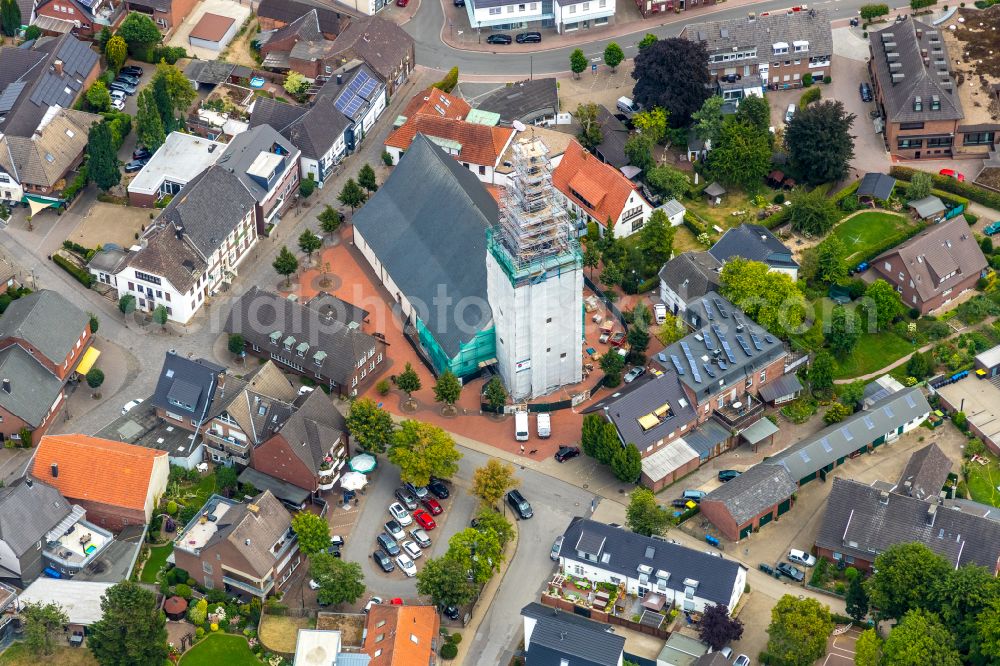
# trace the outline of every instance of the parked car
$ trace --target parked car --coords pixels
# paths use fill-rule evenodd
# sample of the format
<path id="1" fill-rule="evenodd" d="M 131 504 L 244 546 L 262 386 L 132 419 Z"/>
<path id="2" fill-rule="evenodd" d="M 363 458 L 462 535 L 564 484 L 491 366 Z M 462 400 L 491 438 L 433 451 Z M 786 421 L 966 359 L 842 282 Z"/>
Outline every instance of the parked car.
<path id="1" fill-rule="evenodd" d="M 431 540 L 423 528 L 415 527 L 408 532 L 415 542 L 422 548 L 429 548 L 432 544 Z"/>
<path id="2" fill-rule="evenodd" d="M 414 577 L 416 574 L 416 568 L 412 559 L 407 554 L 401 554 L 394 559 L 399 567 L 407 577 Z"/>
<path id="3" fill-rule="evenodd" d="M 397 521 L 401 527 L 406 527 L 412 523 L 412 519 L 410 515 L 399 502 L 395 502 L 389 505 L 388 510 L 393 519 Z"/>
<path id="4" fill-rule="evenodd" d="M 123 92 L 119 90 L 111 90 L 109 94 L 112 100 L 113 101 L 119 99 L 123 101 L 127 98 L 127 95 Z"/>
<path id="5" fill-rule="evenodd" d="M 431 515 L 422 509 L 417 509 L 413 514 L 414 519 L 424 530 L 432 530 L 436 527 L 436 523 L 431 516 Z"/>
<path id="6" fill-rule="evenodd" d="M 558 561 L 564 539 L 564 535 L 559 535 L 555 540 L 551 549 L 550 554 L 550 559 L 554 561 Z"/>
<path id="7" fill-rule="evenodd" d="M 682 497 L 686 500 L 690 500 L 700 504 L 701 499 L 707 494 L 705 491 L 688 489 L 683 492 Z"/>
<path id="8" fill-rule="evenodd" d="M 114 81 L 108 86 L 110 91 L 120 91 L 130 96 L 135 94 L 137 89 L 136 86 L 120 81 Z"/>
<path id="9" fill-rule="evenodd" d="M 953 178 L 961 182 L 965 182 L 965 175 L 952 169 L 946 168 L 939 171 L 939 175 Z"/>
<path id="10" fill-rule="evenodd" d="M 537 413 L 536 424 L 536 433 L 539 438 L 544 439 L 551 436 L 551 415 L 546 412 Z"/>
<path id="11" fill-rule="evenodd" d="M 859 86 L 859 91 L 862 101 L 866 103 L 873 101 L 873 93 L 870 85 L 866 82 L 862 82 Z"/>
<path id="12" fill-rule="evenodd" d="M 141 171 L 148 161 L 145 160 L 133 160 L 125 164 L 124 171 L 127 173 L 132 173 L 136 172 Z"/>
<path id="13" fill-rule="evenodd" d="M 625 383 L 630 383 L 634 381 L 644 374 L 645 374 L 645 368 L 641 366 L 633 366 L 629 371 L 623 378 Z"/>
<path id="14" fill-rule="evenodd" d="M 531 43 L 539 43 L 543 40 L 540 32 L 524 32 L 526 33 L 521 33 L 516 36 L 516 42 L 520 44 Z"/>
<path id="15" fill-rule="evenodd" d="M 408 3 L 409 0 L 396 0 L 396 5 L 399 7 L 405 7 L 409 4 Z"/>
<path id="16" fill-rule="evenodd" d="M 722 648 L 719 652 L 727 661 L 731 659 L 733 651 L 731 647 L 727 646 Z"/>
<path id="17" fill-rule="evenodd" d="M 733 470 L 721 470 L 718 474 L 718 480 L 724 483 L 734 479 L 741 474 L 739 471 Z"/>
<path id="18" fill-rule="evenodd" d="M 138 399 L 133 399 L 125 404 L 122 409 L 122 415 L 127 413 L 140 404 L 141 404 L 142 400 Z"/>
<path id="19" fill-rule="evenodd" d="M 419 507 L 416 496 L 405 487 L 396 488 L 394 495 L 407 509 L 411 511 Z"/>
<path id="20" fill-rule="evenodd" d="M 1000 233 L 1000 221 L 996 221 L 985 227 L 984 230 L 985 235 L 990 236 L 995 234 Z"/>
<path id="21" fill-rule="evenodd" d="M 816 563 L 816 557 L 804 551 L 796 549 L 791 549 L 788 554 L 787 559 L 791 562 L 808 567 L 813 567 Z"/>
<path id="22" fill-rule="evenodd" d="M 455 7 L 465 7 L 465 0 L 454 0 L 453 4 L 454 4 Z"/>
<path id="23" fill-rule="evenodd" d="M 377 550 L 372 553 L 372 557 L 383 571 L 387 573 L 394 571 L 395 566 L 389 556 L 381 550 Z M 366 605 L 365 612 L 368 612 L 371 602 L 369 602 L 369 606 Z"/>
<path id="24" fill-rule="evenodd" d="M 125 107 L 125 103 L 123 99 L 119 99 L 115 98 L 117 99 L 112 99 L 110 104 L 111 108 L 117 111 L 123 111 Z"/>
<path id="25" fill-rule="evenodd" d="M 364 613 L 368 613 L 374 605 L 381 605 L 383 602 L 382 598 L 376 596 L 372 596 L 366 604 L 363 610 Z"/>
<path id="26" fill-rule="evenodd" d="M 376 540 L 381 550 L 391 557 L 393 557 L 399 554 L 400 550 L 396 541 L 390 536 L 384 533 L 378 535 Z"/>
<path id="27" fill-rule="evenodd" d="M 733 663 L 733 666 L 750 666 L 750 658 L 744 654 L 740 654 Z"/>
<path id="28" fill-rule="evenodd" d="M 120 74 L 124 74 L 135 77 L 141 77 L 144 71 L 142 67 L 137 65 L 130 65 L 122 68 L 119 72 Z"/>
<path id="29" fill-rule="evenodd" d="M 796 581 L 801 583 L 804 579 L 804 572 L 793 565 L 786 562 L 780 562 L 776 568 L 779 573 Z"/>
<path id="30" fill-rule="evenodd" d="M 446 499 L 450 496 L 450 492 L 445 484 L 442 480 L 432 477 L 427 486 L 429 492 L 439 499 Z"/>
<path id="31" fill-rule="evenodd" d="M 452 620 L 458 620 L 460 616 L 460 612 L 458 607 L 452 605 L 450 606 L 443 607 L 441 611 L 444 616 Z M 464 0 L 462 0 L 463 4 L 464 6 Z"/>
<path id="32" fill-rule="evenodd" d="M 402 543 L 402 549 L 411 559 L 415 560 L 422 556 L 422 550 L 413 540 L 407 540 Z"/>
<path id="33" fill-rule="evenodd" d="M 421 503 L 431 515 L 439 515 L 444 511 L 440 504 L 436 499 L 427 496 L 421 500 Z"/>
<path id="34" fill-rule="evenodd" d="M 531 506 L 518 490 L 514 489 L 507 493 L 506 498 L 508 503 L 520 519 L 530 519 L 533 515 Z"/>
<path id="35" fill-rule="evenodd" d="M 561 463 L 580 455 L 580 448 L 575 446 L 565 446 L 560 446 L 554 457 L 557 461 Z"/>
<path id="36" fill-rule="evenodd" d="M 115 81 L 122 81 L 134 86 L 138 86 L 140 82 L 140 78 L 125 73 L 121 73 L 116 77 Z"/>
<path id="37" fill-rule="evenodd" d="M 405 538 L 405 533 L 398 521 L 392 519 L 385 522 L 384 527 L 385 533 L 397 541 Z"/>
<path id="38" fill-rule="evenodd" d="M 427 496 L 428 492 L 427 488 L 423 486 L 416 486 L 411 483 L 406 483 L 405 488 L 411 492 L 418 500 L 420 500 Z"/>
<path id="39" fill-rule="evenodd" d="M 527 441 L 529 438 L 529 418 L 527 412 L 523 411 L 519 411 L 515 413 L 515 440 L 521 442 Z"/>
<path id="40" fill-rule="evenodd" d="M 508 45 L 512 43 L 512 39 L 509 35 L 503 34 L 492 34 L 487 37 L 487 43 L 497 45 Z"/>
<path id="41" fill-rule="evenodd" d="M 796 112 L 796 104 L 792 103 L 788 105 L 785 113 L 784 120 L 786 124 L 790 123 L 793 119 Z"/>

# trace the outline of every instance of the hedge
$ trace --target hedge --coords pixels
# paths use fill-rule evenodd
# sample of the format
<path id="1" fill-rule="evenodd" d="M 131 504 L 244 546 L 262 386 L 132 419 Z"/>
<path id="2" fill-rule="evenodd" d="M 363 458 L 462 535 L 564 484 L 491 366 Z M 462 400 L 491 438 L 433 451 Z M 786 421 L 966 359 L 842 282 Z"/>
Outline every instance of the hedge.
<path id="1" fill-rule="evenodd" d="M 963 206 L 967 209 L 971 200 L 939 189 L 931 189 L 931 195 L 936 196 L 951 207 L 959 206 Z M 910 184 L 906 182 L 899 182 L 895 187 L 901 198 L 905 198 Z"/>
<path id="2" fill-rule="evenodd" d="M 810 103 L 820 100 L 822 93 L 821 88 L 810 88 L 804 92 L 800 98 L 798 106 L 800 110 L 804 110 Z"/>
<path id="3" fill-rule="evenodd" d="M 88 288 L 91 288 L 94 282 L 94 276 L 85 270 L 82 269 L 60 255 L 56 254 L 52 256 L 52 260 L 59 266 L 74 277 L 75 279 Z"/>
<path id="4" fill-rule="evenodd" d="M 442 80 L 433 84 L 432 87 L 442 90 L 444 92 L 448 93 L 452 91 L 458 83 L 459 71 L 459 67 L 452 67 Z"/>
<path id="5" fill-rule="evenodd" d="M 703 233 L 708 233 L 708 228 L 706 227 L 698 220 L 694 216 L 691 212 L 686 212 L 683 219 L 683 223 L 696 237 Z"/>
<path id="6" fill-rule="evenodd" d="M 918 10 L 936 4 L 937 0 L 910 0 L 910 5 L 913 10 Z"/>
<path id="7" fill-rule="evenodd" d="M 934 174 L 930 174 L 936 189 L 959 195 L 996 210 L 1000 210 L 1000 192 L 994 192 L 968 182 L 961 182 L 953 178 Z M 899 166 L 893 166 L 890 170 L 891 176 L 900 180 L 909 181 L 917 170 L 909 167 Z"/>
<path id="8" fill-rule="evenodd" d="M 860 15 L 864 20 L 869 21 L 875 18 L 889 14 L 889 8 L 887 4 L 869 4 L 861 7 L 859 11 Z"/>

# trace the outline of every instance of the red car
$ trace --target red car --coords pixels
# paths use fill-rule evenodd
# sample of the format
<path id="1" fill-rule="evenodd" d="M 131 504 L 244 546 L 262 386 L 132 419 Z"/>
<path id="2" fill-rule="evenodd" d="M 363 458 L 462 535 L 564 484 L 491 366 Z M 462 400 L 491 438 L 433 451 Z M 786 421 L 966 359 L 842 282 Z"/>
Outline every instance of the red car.
<path id="1" fill-rule="evenodd" d="M 396 2 L 397 6 L 402 7 L 406 7 L 408 4 L 408 0 L 396 0 Z"/>
<path id="2" fill-rule="evenodd" d="M 434 516 L 441 514 L 443 510 L 439 502 L 428 495 L 423 498 L 420 501 L 427 510 Z"/>
<path id="3" fill-rule="evenodd" d="M 426 530 L 432 530 L 437 526 L 431 515 L 422 509 L 417 509 L 412 514 L 413 518 L 420 526 Z"/>
<path id="4" fill-rule="evenodd" d="M 956 170 L 946 168 L 939 171 L 939 175 L 954 178 L 960 182 L 965 182 L 965 176 L 960 172 L 954 171 Z"/>

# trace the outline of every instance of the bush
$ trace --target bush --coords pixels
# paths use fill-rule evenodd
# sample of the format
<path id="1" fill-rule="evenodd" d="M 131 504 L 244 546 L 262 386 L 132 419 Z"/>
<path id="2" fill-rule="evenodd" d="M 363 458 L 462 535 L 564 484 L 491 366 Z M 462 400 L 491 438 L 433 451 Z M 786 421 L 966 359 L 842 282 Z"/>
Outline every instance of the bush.
<path id="1" fill-rule="evenodd" d="M 447 642 L 442 645 L 440 650 L 440 654 L 443 659 L 449 660 L 453 659 L 457 656 L 458 652 L 458 648 L 456 644 L 449 642 Z"/>
<path id="2" fill-rule="evenodd" d="M 178 504 L 172 500 L 168 502 L 166 507 L 166 511 L 168 515 L 173 516 L 177 514 L 178 508 Z"/>
<path id="3" fill-rule="evenodd" d="M 813 82 L 813 78 L 811 73 L 806 73 L 802 78 L 803 87 L 808 87 L 812 86 Z"/>
<path id="4" fill-rule="evenodd" d="M 889 14 L 889 8 L 887 4 L 868 4 L 861 7 L 859 11 L 861 18 L 867 21 Z"/>
<path id="5" fill-rule="evenodd" d="M 462 639 L 462 635 L 456 632 L 449 635 L 448 641 L 456 645 L 460 643 Z"/>
<path id="6" fill-rule="evenodd" d="M 832 83 L 832 77 L 828 75 L 824 77 L 823 82 L 828 85 Z M 867 34 L 866 37 L 867 39 Z"/>
<path id="7" fill-rule="evenodd" d="M 385 166 L 390 167 L 393 165 L 393 159 L 391 154 L 387 151 L 382 151 L 381 158 Z"/>
<path id="8" fill-rule="evenodd" d="M 205 632 L 204 628 L 200 627 L 200 626 L 196 628 L 195 633 L 196 639 L 201 639 L 205 636 Z"/>
<path id="9" fill-rule="evenodd" d="M 773 199 L 773 203 L 780 205 L 784 204 L 786 198 L 784 193 L 779 192 L 775 195 Z"/>
<path id="10" fill-rule="evenodd" d="M 432 85 L 432 87 L 439 89 L 447 93 L 452 91 L 458 83 L 459 71 L 458 66 L 452 67 L 442 80 Z"/>
<path id="11" fill-rule="evenodd" d="M 380 396 L 384 396 L 388 394 L 390 390 L 390 386 L 388 380 L 384 379 L 378 381 L 376 385 L 376 390 Z"/>
<path id="12" fill-rule="evenodd" d="M 688 212 L 684 214 L 683 222 L 684 226 L 688 228 L 696 237 L 703 233 L 708 233 L 708 229 L 698 220 L 694 217 L 692 213 Z"/>
<path id="13" fill-rule="evenodd" d="M 192 591 L 191 587 L 186 584 L 181 584 L 175 585 L 175 594 L 185 599 L 190 599 L 192 595 Z"/>
<path id="14" fill-rule="evenodd" d="M 300 180 L 299 191 L 300 195 L 304 198 L 309 198 L 313 193 L 316 187 L 316 182 L 310 173 L 308 177 Z"/>
<path id="15" fill-rule="evenodd" d="M 799 101 L 799 109 L 804 109 L 811 103 L 817 101 L 821 98 L 822 92 L 820 88 L 810 88 L 804 92 Z"/>
<path id="16" fill-rule="evenodd" d="M 94 276 L 85 270 L 80 268 L 60 255 L 52 255 L 52 261 L 62 268 L 71 275 L 79 282 L 89 289 L 93 284 L 95 279 Z"/>
<path id="17" fill-rule="evenodd" d="M 936 4 L 937 0 L 910 0 L 910 5 L 913 10 L 916 10 L 931 6 Z"/>

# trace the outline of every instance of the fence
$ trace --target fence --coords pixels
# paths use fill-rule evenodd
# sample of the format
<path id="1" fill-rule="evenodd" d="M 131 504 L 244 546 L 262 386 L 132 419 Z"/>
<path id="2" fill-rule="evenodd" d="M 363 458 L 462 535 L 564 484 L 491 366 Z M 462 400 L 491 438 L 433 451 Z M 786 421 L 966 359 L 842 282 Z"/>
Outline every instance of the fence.
<path id="1" fill-rule="evenodd" d="M 567 599 L 543 593 L 541 597 L 541 604 L 588 618 L 600 622 L 623 627 L 665 640 L 669 637 L 671 632 L 664 628 L 645 625 L 635 622 L 629 619 L 610 614 L 607 612 L 584 606 L 577 605 Z M 669 622 L 665 617 L 664 624 Z"/>

